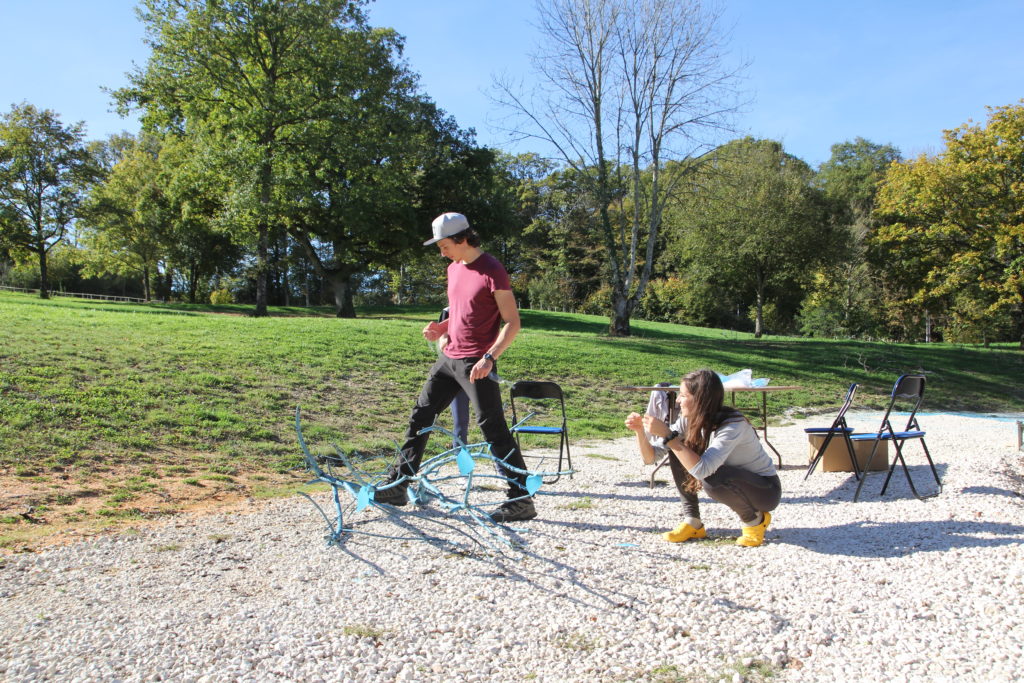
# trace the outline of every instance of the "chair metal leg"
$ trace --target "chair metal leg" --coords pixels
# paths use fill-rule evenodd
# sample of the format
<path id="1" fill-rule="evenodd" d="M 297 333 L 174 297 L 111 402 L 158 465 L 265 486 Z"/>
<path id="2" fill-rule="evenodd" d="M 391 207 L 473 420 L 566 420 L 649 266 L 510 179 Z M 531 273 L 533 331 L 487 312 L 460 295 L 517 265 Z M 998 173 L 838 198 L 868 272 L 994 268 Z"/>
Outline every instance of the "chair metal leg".
<path id="1" fill-rule="evenodd" d="M 833 436 L 833 432 L 828 432 L 822 444 L 819 448 L 815 456 L 809 465 L 804 478 L 805 481 L 813 471 L 823 456 Z"/>
<path id="2" fill-rule="evenodd" d="M 939 488 L 940 493 L 941 492 L 942 484 L 941 480 L 935 467 L 929 451 L 926 445 L 924 438 L 919 439 L 926 456 L 929 466 Z"/>
<path id="3" fill-rule="evenodd" d="M 558 482 L 561 476 L 563 469 L 563 454 L 564 452 L 565 461 L 570 471 L 572 469 L 571 460 L 571 455 L 566 431 L 561 431 L 557 469 L 559 473 L 554 476 L 554 478 L 544 482 L 547 484 L 553 484 Z M 571 479 L 572 474 L 568 475 Z"/>
<path id="4" fill-rule="evenodd" d="M 859 480 L 861 479 L 861 472 L 858 464 L 854 447 L 848 433 L 844 432 L 843 436 L 851 462 L 855 478 Z"/>
<path id="5" fill-rule="evenodd" d="M 823 443 L 809 465 L 803 480 L 806 480 L 816 467 L 822 458 L 830 442 L 835 434 L 832 432 L 828 432 Z M 855 478 L 860 479 L 861 475 L 860 469 L 858 464 L 852 442 L 847 432 L 843 430 L 842 435 L 849 454 Z"/>
<path id="6" fill-rule="evenodd" d="M 651 472 L 649 483 L 649 488 L 654 488 L 655 478 L 656 472 L 668 463 L 672 453 L 665 455 L 660 462 L 656 464 L 655 468 Z"/>
<path id="7" fill-rule="evenodd" d="M 869 471 L 871 471 L 871 465 L 877 452 L 881 438 L 876 438 L 873 444 L 872 451 L 865 465 L 864 469 L 860 478 L 853 498 L 853 502 L 857 502 L 858 498 L 863 486 L 867 479 Z"/>
<path id="8" fill-rule="evenodd" d="M 916 497 L 917 493 L 911 480 L 904 460 L 902 454 L 902 447 L 903 441 L 894 439 L 892 440 L 895 450 L 895 455 L 889 469 L 884 483 L 879 495 L 884 495 L 893 473 L 898 463 L 902 463 L 904 471 L 911 489 Z"/>
<path id="9" fill-rule="evenodd" d="M 570 471 L 569 478 L 572 478 L 572 468 L 570 447 L 567 433 L 563 430 L 562 436 L 564 443 L 567 469 Z M 559 467 L 559 471 L 563 471 L 561 456 L 561 452 L 560 450 Z"/>
<path id="10" fill-rule="evenodd" d="M 896 447 L 897 456 L 894 460 L 880 495 L 884 493 L 889 482 L 891 476 L 898 460 L 902 467 L 909 486 L 914 496 L 922 501 L 928 498 L 936 497 L 942 492 L 942 485 L 929 453 L 922 437 L 921 442 L 923 448 L 932 473 L 936 481 L 938 486 L 937 490 L 933 493 L 923 495 L 919 493 L 912 480 L 908 467 L 902 454 L 902 446 L 906 440 L 900 440 Z"/>

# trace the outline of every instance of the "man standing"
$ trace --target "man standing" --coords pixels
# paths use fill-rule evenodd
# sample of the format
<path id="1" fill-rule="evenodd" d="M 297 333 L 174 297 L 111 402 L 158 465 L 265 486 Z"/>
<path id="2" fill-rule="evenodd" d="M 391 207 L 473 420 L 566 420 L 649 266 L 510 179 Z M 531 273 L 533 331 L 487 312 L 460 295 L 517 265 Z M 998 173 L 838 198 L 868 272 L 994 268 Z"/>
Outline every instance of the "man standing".
<path id="1" fill-rule="evenodd" d="M 494 455 L 516 468 L 525 469 L 525 463 L 506 422 L 498 383 L 490 377 L 496 371 L 496 360 L 508 348 L 520 329 L 520 319 L 507 273 L 498 260 L 480 249 L 480 239 L 461 213 L 444 213 L 432 222 L 433 238 L 423 243 L 425 247 L 436 243 L 443 256 L 451 261 L 447 270 L 449 309 L 449 318 L 442 322 L 431 322 L 423 330 L 424 337 L 432 342 L 447 334 L 448 342 L 431 370 L 411 415 L 405 442 L 392 472 L 392 481 L 402 475 L 414 475 L 418 469 L 428 438 L 421 430 L 432 425 L 438 413 L 446 409 L 461 389 L 469 396 L 480 428 Z M 537 514 L 531 498 L 526 496 L 525 476 L 505 470 L 504 475 L 510 479 L 508 498 L 490 517 L 500 523 L 533 519 Z M 407 500 L 406 486 L 400 485 L 375 493 L 376 502 L 405 506 Z"/>

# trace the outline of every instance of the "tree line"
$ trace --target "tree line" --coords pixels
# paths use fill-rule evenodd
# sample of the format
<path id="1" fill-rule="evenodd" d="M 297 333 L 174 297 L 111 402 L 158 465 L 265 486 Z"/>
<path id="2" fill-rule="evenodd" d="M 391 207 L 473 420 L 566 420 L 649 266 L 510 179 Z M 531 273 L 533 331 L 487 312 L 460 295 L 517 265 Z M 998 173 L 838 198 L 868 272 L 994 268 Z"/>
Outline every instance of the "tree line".
<path id="1" fill-rule="evenodd" d="M 555 96 L 533 101 L 509 83 L 498 83 L 499 100 L 522 116 L 516 129 L 558 151 L 553 159 L 483 147 L 420 90 L 395 31 L 369 26 L 358 2 L 247 0 L 226 5 L 188 0 L 144 0 L 139 7 L 152 55 L 113 96 L 120 107 L 142 112 L 143 131 L 86 142 L 83 124 L 64 125 L 57 113 L 18 103 L 0 118 L 0 275 L 9 284 L 38 284 L 43 297 L 55 281 L 86 291 L 105 290 L 162 299 L 251 303 L 257 316 L 273 305 L 332 303 L 339 317 L 355 316 L 355 304 L 439 304 L 445 299 L 442 258 L 420 246 L 431 218 L 445 210 L 463 211 L 509 269 L 520 305 L 608 315 L 610 334 L 628 335 L 630 317 L 765 332 L 876 339 L 981 342 L 1024 339 L 1024 105 L 993 107 L 985 124 L 968 123 L 947 132 L 942 152 L 904 160 L 896 148 L 858 138 L 834 145 L 831 158 L 815 170 L 774 141 L 742 137 L 712 148 L 696 133 L 721 127 L 737 100 L 731 86 L 738 72 L 718 57 L 717 15 L 696 1 L 552 0 L 542 6 L 540 29 L 551 49 L 537 64 Z"/>

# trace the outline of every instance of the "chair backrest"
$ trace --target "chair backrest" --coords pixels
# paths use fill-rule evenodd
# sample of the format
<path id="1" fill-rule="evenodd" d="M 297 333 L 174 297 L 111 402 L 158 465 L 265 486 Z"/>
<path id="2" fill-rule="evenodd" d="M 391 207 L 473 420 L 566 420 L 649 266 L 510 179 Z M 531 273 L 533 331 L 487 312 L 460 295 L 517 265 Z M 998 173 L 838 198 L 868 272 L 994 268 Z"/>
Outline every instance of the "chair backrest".
<path id="1" fill-rule="evenodd" d="M 519 418 L 517 412 L 516 399 L 538 400 L 542 401 L 551 400 L 557 400 L 561 415 L 562 424 L 566 425 L 567 419 L 563 392 L 558 384 L 550 381 L 516 381 L 510 389 L 510 402 L 513 418 L 513 422 L 517 422 Z"/>
<path id="2" fill-rule="evenodd" d="M 889 418 L 893 409 L 901 406 L 908 409 L 909 413 L 905 429 L 908 431 L 919 427 L 915 415 L 922 404 L 926 381 L 925 375 L 907 375 L 899 376 L 893 387 L 889 403 L 882 421 L 882 425 L 891 425 Z"/>
<path id="3" fill-rule="evenodd" d="M 833 423 L 833 427 L 845 426 L 845 415 L 851 406 L 858 388 L 858 383 L 851 383 L 848 389 L 844 402 L 839 411 Z"/>
<path id="4" fill-rule="evenodd" d="M 557 383 L 546 381 L 517 381 L 512 386 L 510 392 L 511 398 L 544 399 L 553 399 L 564 400 L 562 391 L 560 387 Z"/>

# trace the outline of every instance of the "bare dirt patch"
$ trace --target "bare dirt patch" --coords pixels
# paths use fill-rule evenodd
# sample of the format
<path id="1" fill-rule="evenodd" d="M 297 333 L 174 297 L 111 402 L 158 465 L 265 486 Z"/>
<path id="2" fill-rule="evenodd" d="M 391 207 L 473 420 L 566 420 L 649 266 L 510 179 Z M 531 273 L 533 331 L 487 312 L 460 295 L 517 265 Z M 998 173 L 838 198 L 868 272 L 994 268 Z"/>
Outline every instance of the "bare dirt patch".
<path id="1" fill-rule="evenodd" d="M 174 468 L 123 466 L 77 478 L 73 473 L 50 473 L 26 477 L 6 472 L 0 474 L 0 554 L 38 551 L 49 546 L 60 545 L 102 534 L 116 533 L 128 529 L 160 524 L 184 515 L 201 515 L 234 511 L 255 511 L 267 500 L 293 494 L 309 479 L 304 472 L 237 471 L 229 475 L 206 472 L 177 472 Z"/>

